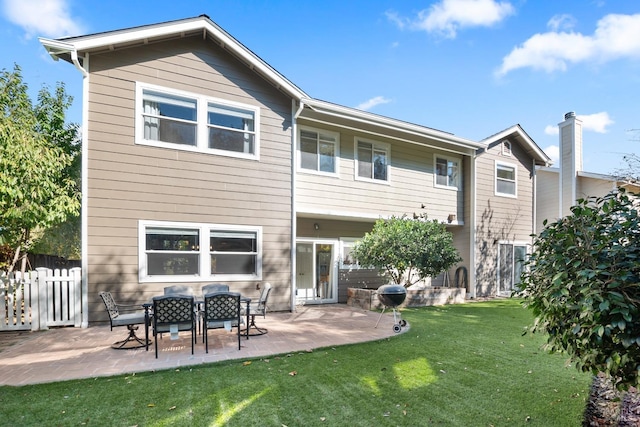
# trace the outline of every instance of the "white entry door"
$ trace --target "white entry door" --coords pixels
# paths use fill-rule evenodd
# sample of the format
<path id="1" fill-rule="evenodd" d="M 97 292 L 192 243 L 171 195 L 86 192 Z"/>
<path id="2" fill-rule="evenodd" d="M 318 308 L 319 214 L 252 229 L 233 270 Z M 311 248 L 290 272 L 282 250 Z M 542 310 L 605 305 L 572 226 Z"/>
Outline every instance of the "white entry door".
<path id="1" fill-rule="evenodd" d="M 337 256 L 336 252 L 337 244 L 334 242 L 302 242 L 297 242 L 296 259 L 296 297 L 297 303 L 318 303 L 337 302 Z"/>

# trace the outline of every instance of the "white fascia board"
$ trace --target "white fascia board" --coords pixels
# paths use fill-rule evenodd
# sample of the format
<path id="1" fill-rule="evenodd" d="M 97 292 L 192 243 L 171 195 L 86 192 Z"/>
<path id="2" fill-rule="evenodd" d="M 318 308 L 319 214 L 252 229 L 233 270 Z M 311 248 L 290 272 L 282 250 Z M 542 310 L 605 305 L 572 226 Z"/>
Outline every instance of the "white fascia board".
<path id="1" fill-rule="evenodd" d="M 44 38 L 38 38 L 39 42 L 44 46 L 47 51 L 52 57 L 56 61 L 59 59 L 57 55 L 64 53 L 69 53 L 75 50 L 74 45 L 69 43 L 57 40 L 50 39 Z"/>
<path id="2" fill-rule="evenodd" d="M 152 39 L 173 34 L 181 34 L 201 30 L 205 31 L 213 38 L 219 41 L 223 48 L 229 50 L 274 83 L 277 87 L 299 100 L 307 95 L 268 65 L 209 19 L 202 17 L 196 18 L 116 31 L 59 40 L 53 40 L 39 39 L 51 54 L 52 52 L 48 46 L 55 47 L 55 42 L 68 48 L 70 46 L 79 53 L 96 49 Z"/>
<path id="3" fill-rule="evenodd" d="M 551 165 L 551 159 L 544 152 L 519 126 L 515 125 L 484 140 L 488 144 L 504 139 L 515 133 L 519 135 L 526 143 L 530 149 L 534 152 L 539 159 L 543 161 L 547 165 Z"/>
<path id="4" fill-rule="evenodd" d="M 577 176 L 582 177 L 601 180 L 615 182 L 622 181 L 624 180 L 619 177 L 617 177 L 612 175 L 608 175 L 596 173 L 581 171 L 577 171 Z"/>
<path id="5" fill-rule="evenodd" d="M 458 137 L 448 133 L 398 120 L 373 114 L 367 112 L 314 99 L 307 98 L 301 101 L 310 108 L 320 113 L 356 121 L 367 124 L 379 126 L 392 130 L 397 130 L 423 137 L 427 137 L 431 139 L 465 148 L 474 150 L 482 148 L 486 148 L 486 144 Z"/>
<path id="6" fill-rule="evenodd" d="M 540 166 L 536 166 L 536 170 L 539 171 L 544 172 L 559 173 L 560 171 L 559 167 L 554 167 Z"/>

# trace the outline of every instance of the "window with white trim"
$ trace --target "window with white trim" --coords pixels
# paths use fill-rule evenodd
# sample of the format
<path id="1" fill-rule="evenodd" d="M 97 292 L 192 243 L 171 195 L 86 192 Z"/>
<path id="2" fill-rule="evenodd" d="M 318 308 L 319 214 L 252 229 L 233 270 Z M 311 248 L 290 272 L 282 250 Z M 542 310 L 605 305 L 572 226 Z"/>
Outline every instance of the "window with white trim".
<path id="1" fill-rule="evenodd" d="M 259 108 L 205 96 L 138 83 L 137 88 L 137 104 L 138 129 L 135 141 L 140 144 L 193 151 L 198 151 L 245 158 L 257 158 L 259 141 Z"/>
<path id="2" fill-rule="evenodd" d="M 305 170 L 333 174 L 337 173 L 337 165 L 339 141 L 339 134 L 310 128 L 301 128 L 299 134 L 299 168 Z"/>
<path id="3" fill-rule="evenodd" d="M 196 146 L 197 120 L 197 99 L 167 94 L 149 90 L 143 90 L 143 106 L 144 140 L 155 141 L 177 144 Z"/>
<path id="4" fill-rule="evenodd" d="M 189 223 L 173 223 L 153 221 L 141 221 L 139 226 L 140 252 L 139 260 L 140 282 L 153 282 L 227 280 L 261 280 L 261 227 L 255 227 Z"/>
<path id="5" fill-rule="evenodd" d="M 356 179 L 389 182 L 390 145 L 386 144 L 356 139 Z"/>
<path id="6" fill-rule="evenodd" d="M 453 189 L 458 189 L 460 185 L 460 159 L 447 157 L 439 155 L 434 155 L 435 168 L 434 181 L 435 187 L 441 187 Z"/>
<path id="7" fill-rule="evenodd" d="M 517 193 L 517 169 L 516 165 L 498 162 L 496 160 L 495 167 L 495 191 L 496 195 L 511 197 L 516 197 Z"/>

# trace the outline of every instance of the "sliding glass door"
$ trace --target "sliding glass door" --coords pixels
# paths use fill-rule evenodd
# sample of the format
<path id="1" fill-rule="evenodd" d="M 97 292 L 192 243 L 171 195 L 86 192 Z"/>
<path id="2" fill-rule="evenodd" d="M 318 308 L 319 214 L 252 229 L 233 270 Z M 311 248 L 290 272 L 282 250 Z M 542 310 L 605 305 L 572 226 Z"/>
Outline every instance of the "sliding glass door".
<path id="1" fill-rule="evenodd" d="M 333 241 L 298 241 L 296 252 L 296 302 L 300 304 L 337 302 L 337 242 Z"/>

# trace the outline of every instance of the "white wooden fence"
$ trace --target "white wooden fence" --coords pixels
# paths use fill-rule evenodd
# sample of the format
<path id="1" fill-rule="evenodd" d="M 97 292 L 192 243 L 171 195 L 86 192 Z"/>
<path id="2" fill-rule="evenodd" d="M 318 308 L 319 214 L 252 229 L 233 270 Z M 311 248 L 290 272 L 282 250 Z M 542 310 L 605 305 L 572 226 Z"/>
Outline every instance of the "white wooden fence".
<path id="1" fill-rule="evenodd" d="M 0 330 L 30 330 L 34 331 L 56 326 L 71 326 L 80 327 L 82 322 L 81 268 L 66 270 L 39 268 L 34 271 L 27 272 L 23 278 L 19 272 L 10 276 L 4 274 L 0 275 Z"/>

